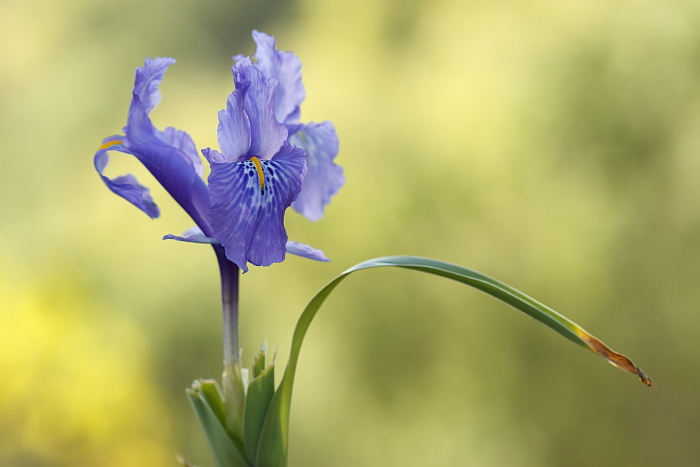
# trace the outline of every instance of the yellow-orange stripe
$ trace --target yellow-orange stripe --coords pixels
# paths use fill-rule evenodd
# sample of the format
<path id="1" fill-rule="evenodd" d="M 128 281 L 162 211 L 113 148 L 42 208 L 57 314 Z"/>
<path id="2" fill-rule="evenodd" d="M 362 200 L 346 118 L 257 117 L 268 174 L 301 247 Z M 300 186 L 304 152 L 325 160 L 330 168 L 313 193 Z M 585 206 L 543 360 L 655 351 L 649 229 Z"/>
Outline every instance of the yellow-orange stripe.
<path id="1" fill-rule="evenodd" d="M 260 186 L 261 187 L 261 191 L 264 192 L 265 185 L 263 168 L 258 158 L 254 156 L 250 158 L 252 159 L 251 160 L 254 164 L 258 173 Z"/>
<path id="2" fill-rule="evenodd" d="M 113 141 L 109 141 L 101 145 L 98 149 L 99 150 L 107 149 L 108 148 L 114 145 L 121 144 L 123 144 L 124 143 L 120 140 L 111 140 Z"/>

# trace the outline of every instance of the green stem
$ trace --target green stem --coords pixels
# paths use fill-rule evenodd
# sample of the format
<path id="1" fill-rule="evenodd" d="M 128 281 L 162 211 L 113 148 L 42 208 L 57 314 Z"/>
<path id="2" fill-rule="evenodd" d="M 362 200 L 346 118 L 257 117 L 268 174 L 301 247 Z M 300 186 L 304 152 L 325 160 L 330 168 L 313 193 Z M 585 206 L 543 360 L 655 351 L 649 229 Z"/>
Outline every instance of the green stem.
<path id="1" fill-rule="evenodd" d="M 223 358 L 223 366 L 222 385 L 224 400 L 226 423 L 226 429 L 234 441 L 242 446 L 243 434 L 243 413 L 245 393 L 245 389 L 241 373 L 241 366 L 239 350 L 238 331 L 239 276 L 239 268 L 226 258 L 223 246 L 213 245 L 219 265 L 221 278 L 222 302 Z"/>

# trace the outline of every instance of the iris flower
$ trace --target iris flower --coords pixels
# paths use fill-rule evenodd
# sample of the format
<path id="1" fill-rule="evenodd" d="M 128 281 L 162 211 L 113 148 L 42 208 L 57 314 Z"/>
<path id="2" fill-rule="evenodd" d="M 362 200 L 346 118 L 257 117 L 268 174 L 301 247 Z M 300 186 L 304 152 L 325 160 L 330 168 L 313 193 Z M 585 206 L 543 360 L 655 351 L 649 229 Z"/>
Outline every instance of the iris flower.
<path id="1" fill-rule="evenodd" d="M 301 77 L 301 62 L 294 53 L 277 50 L 275 37 L 254 30 L 252 34 L 257 47 L 254 58 L 258 61 L 252 65 L 262 72 L 263 76 L 274 79 L 279 83 L 275 97 L 274 108 L 276 118 L 288 128 L 290 143 L 306 151 L 308 171 L 301 192 L 292 205 L 294 209 L 309 219 L 315 221 L 323 216 L 325 207 L 344 184 L 343 169 L 334 163 L 339 148 L 338 140 L 333 123 L 328 122 L 300 124 L 300 107 L 305 98 L 305 91 Z M 246 58 L 239 55 L 233 58 L 238 62 Z"/>
<path id="2" fill-rule="evenodd" d="M 184 241 L 213 244 L 217 250 L 223 247 L 226 258 L 244 271 L 248 270 L 247 263 L 264 266 L 283 261 L 286 252 L 321 261 L 328 261 L 322 251 L 300 243 L 288 241 L 283 221 L 285 210 L 297 200 L 296 209 L 310 218 L 319 218 L 330 197 L 329 190 L 321 191 L 316 159 L 328 158 L 327 153 L 337 151 L 337 137 L 323 139 L 319 135 L 324 130 L 311 129 L 305 146 L 296 146 L 289 136 L 304 130 L 304 125 L 295 124 L 289 114 L 285 123 L 277 118 L 278 106 L 293 102 L 298 116 L 299 98 L 289 100 L 287 94 L 292 88 L 281 82 L 302 84 L 294 71 L 277 70 L 276 75 L 264 74 L 261 60 L 254 66 L 249 59 L 240 57 L 233 68 L 235 90 L 228 98 L 225 109 L 219 112 L 218 138 L 221 151 L 206 148 L 202 152 L 212 168 L 206 185 L 202 177 L 203 167 L 191 137 L 183 131 L 171 128 L 160 131 L 151 122 L 149 114 L 160 100 L 159 85 L 167 68 L 175 61 L 170 58 L 147 59 L 143 67 L 137 68 L 132 100 L 123 134 L 107 137 L 94 156 L 95 167 L 109 189 L 133 204 L 152 218 L 159 217 L 159 211 L 148 190 L 130 174 L 111 179 L 102 174 L 109 161 L 108 151 L 114 150 L 135 156 L 186 211 L 197 225 L 182 236 L 168 235 L 164 237 Z M 315 155 L 313 161 L 308 158 L 306 148 Z M 299 200 L 300 194 L 305 188 L 308 192 Z M 327 131 L 329 124 L 321 124 Z"/>

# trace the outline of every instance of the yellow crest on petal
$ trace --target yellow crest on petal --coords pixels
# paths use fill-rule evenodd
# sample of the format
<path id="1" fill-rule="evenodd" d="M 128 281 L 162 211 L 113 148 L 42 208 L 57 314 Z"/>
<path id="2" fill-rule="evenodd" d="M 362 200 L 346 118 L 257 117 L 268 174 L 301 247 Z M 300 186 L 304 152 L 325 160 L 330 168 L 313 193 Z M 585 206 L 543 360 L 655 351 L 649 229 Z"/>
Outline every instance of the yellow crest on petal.
<path id="1" fill-rule="evenodd" d="M 258 173 L 261 190 L 264 194 L 265 185 L 264 172 L 261 163 L 257 157 L 253 156 L 251 160 L 254 164 Z"/>

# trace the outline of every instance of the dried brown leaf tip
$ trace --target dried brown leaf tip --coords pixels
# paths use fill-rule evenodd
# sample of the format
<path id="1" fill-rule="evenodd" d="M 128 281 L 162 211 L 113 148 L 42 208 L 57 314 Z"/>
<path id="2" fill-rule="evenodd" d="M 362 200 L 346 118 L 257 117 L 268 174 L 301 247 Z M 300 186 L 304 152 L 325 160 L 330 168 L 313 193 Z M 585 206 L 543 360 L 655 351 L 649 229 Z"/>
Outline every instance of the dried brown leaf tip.
<path id="1" fill-rule="evenodd" d="M 582 329 L 580 328 L 576 331 L 580 338 L 584 340 L 591 350 L 600 356 L 604 358 L 613 365 L 623 370 L 636 375 L 640 378 L 640 380 L 648 386 L 652 386 L 652 380 L 642 369 L 638 367 L 627 357 L 619 353 L 615 352 L 599 340 Z"/>

